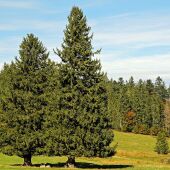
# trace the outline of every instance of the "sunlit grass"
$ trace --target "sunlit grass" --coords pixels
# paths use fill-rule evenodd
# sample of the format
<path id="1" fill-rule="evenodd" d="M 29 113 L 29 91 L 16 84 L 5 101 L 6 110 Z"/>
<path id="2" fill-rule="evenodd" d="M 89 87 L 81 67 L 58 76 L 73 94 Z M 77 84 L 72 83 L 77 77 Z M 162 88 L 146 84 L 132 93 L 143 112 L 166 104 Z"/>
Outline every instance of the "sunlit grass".
<path id="1" fill-rule="evenodd" d="M 76 158 L 77 163 L 78 162 L 77 166 L 81 169 L 114 169 L 118 170 L 121 169 L 126 170 L 124 169 L 131 170 L 170 170 L 170 154 L 166 155 L 158 155 L 158 154 L 154 152 L 155 142 L 156 142 L 156 138 L 151 136 L 145 135 L 138 135 L 136 134 L 119 132 L 115 131 L 115 136 L 113 144 L 112 142 L 113 147 L 118 141 L 117 153 L 116 155 L 110 158 Z M 32 168 L 23 167 L 20 165 L 24 162 L 23 161 L 22 159 L 15 156 L 8 156 L 1 154 L 0 155 L 0 170 L 18 170 L 22 169 L 24 170 L 41 169 L 41 170 L 49 168 L 30 167 Z M 35 156 L 32 160 L 33 164 L 38 166 L 42 163 L 49 163 L 53 165 L 51 169 L 55 170 L 58 169 L 62 170 L 67 168 L 63 168 L 63 166 L 67 159 L 66 157 L 53 157 L 39 156 Z M 170 138 L 169 141 L 168 139 L 170 146 Z"/>

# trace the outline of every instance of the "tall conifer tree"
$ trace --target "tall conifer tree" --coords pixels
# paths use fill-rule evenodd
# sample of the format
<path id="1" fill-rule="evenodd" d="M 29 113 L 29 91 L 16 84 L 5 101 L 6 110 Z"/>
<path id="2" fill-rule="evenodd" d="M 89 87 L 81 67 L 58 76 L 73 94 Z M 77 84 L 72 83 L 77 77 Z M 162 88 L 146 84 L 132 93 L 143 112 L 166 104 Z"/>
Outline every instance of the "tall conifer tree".
<path id="1" fill-rule="evenodd" d="M 158 76 L 156 79 L 155 84 L 155 90 L 164 102 L 167 97 L 168 99 L 168 91 L 167 90 L 164 82 L 161 78 L 161 77 Z"/>
<path id="2" fill-rule="evenodd" d="M 50 60 L 48 58 L 48 53 L 46 49 L 40 41 L 32 34 L 31 34 L 24 38 L 22 43 L 21 43 L 19 52 L 20 56 L 15 62 L 12 66 L 12 73 L 10 77 L 9 92 L 3 99 L 1 102 L 2 103 L 1 120 L 0 141 L 1 151 L 6 154 L 11 155 L 16 155 L 20 157 L 24 158 L 24 165 L 28 166 L 31 165 L 31 159 L 32 155 L 36 153 L 38 148 L 42 146 L 42 134 L 43 124 L 45 117 L 45 112 L 47 109 L 47 99 L 46 93 L 49 89 L 49 78 L 52 74 L 52 69 Z"/>
<path id="3" fill-rule="evenodd" d="M 65 35 L 61 50 L 57 49 L 56 53 L 61 58 L 62 62 L 59 68 L 61 91 L 60 103 L 59 107 L 60 111 L 56 116 L 56 125 L 55 129 L 58 129 L 58 131 L 55 130 L 57 135 L 54 135 L 55 141 L 53 144 L 54 146 L 49 148 L 49 153 L 56 155 L 67 155 L 68 157 L 67 165 L 74 164 L 76 156 L 84 156 L 88 157 L 95 156 L 104 157 L 112 155 L 113 151 L 109 146 L 113 138 L 111 117 L 109 114 L 107 105 L 108 103 L 108 99 L 104 74 L 101 71 L 101 66 L 99 60 L 93 58 L 94 55 L 100 51 L 93 52 L 93 48 L 91 43 L 92 39 L 92 35 L 90 35 L 90 27 L 87 27 L 86 18 L 78 7 L 73 7 L 68 18 L 68 24 L 64 33 Z"/>

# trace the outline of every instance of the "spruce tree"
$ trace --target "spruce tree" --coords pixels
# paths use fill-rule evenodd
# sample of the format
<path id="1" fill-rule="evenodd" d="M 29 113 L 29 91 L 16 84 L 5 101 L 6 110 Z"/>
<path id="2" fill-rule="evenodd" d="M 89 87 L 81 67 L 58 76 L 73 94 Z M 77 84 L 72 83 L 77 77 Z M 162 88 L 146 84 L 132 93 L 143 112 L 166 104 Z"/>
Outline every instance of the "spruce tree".
<path id="1" fill-rule="evenodd" d="M 168 143 L 166 137 L 165 132 L 162 131 L 158 133 L 156 145 L 155 150 L 158 154 L 168 154 L 169 150 Z"/>
<path id="2" fill-rule="evenodd" d="M 108 98 L 105 77 L 101 70 L 101 65 L 98 59 L 93 59 L 94 55 L 100 51 L 93 52 L 93 48 L 91 43 L 92 39 L 92 35 L 90 35 L 90 28 L 86 22 L 86 18 L 78 7 L 73 7 L 70 14 L 64 35 L 65 35 L 61 50 L 57 49 L 55 53 L 60 57 L 62 62 L 59 66 L 59 75 L 61 90 L 61 94 L 58 113 L 54 113 L 54 117 L 56 117 L 56 123 L 52 133 L 53 137 L 51 144 L 48 149 L 48 155 L 64 155 L 68 156 L 67 166 L 75 163 L 75 157 L 80 156 L 90 157 L 94 156 L 105 157 L 109 156 L 113 154 L 113 149 L 109 147 L 109 146 L 113 139 L 111 117 L 108 111 Z"/>
<path id="3" fill-rule="evenodd" d="M 170 137 L 170 101 L 167 100 L 165 106 L 165 125 L 166 131 L 169 137 Z"/>
<path id="4" fill-rule="evenodd" d="M 1 120 L 0 137 L 1 135 L 0 143 L 1 151 L 6 154 L 11 155 L 16 155 L 20 157 L 24 158 L 24 165 L 29 166 L 31 165 L 31 159 L 34 154 L 38 152 L 38 150 L 43 144 L 42 138 L 43 134 L 43 123 L 45 119 L 45 114 L 48 109 L 48 103 L 46 94 L 49 90 L 49 79 L 52 74 L 52 64 L 48 58 L 49 54 L 46 49 L 40 41 L 33 34 L 29 34 L 26 38 L 24 38 L 20 46 L 19 54 L 21 55 L 17 58 L 12 66 L 12 73 L 10 77 L 9 86 L 9 91 L 1 101 L 2 108 L 1 109 Z"/>
<path id="5" fill-rule="evenodd" d="M 108 100 L 108 110 L 112 116 L 113 120 L 114 120 L 113 123 L 113 128 L 116 129 L 121 129 L 119 128 L 120 126 L 120 117 L 119 110 L 120 106 L 118 105 L 120 105 L 118 93 L 118 89 L 120 88 L 117 82 L 112 80 L 110 80 L 107 84 Z M 117 91 L 117 93 L 114 92 Z"/>
<path id="6" fill-rule="evenodd" d="M 160 96 L 163 101 L 165 101 L 166 98 L 168 98 L 168 92 L 165 85 L 164 81 L 158 76 L 156 79 L 155 84 L 155 90 L 159 96 Z"/>

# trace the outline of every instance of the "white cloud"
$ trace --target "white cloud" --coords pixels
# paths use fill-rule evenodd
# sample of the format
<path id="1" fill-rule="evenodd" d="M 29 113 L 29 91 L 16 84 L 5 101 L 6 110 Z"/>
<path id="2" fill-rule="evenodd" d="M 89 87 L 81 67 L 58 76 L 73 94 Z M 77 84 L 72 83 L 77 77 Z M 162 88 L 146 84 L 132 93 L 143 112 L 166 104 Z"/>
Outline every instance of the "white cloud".
<path id="1" fill-rule="evenodd" d="M 114 16 L 100 19 L 95 22 L 93 19 L 94 40 L 95 48 L 99 48 L 102 47 L 102 53 L 100 57 L 103 68 L 104 71 L 107 72 L 109 77 L 115 79 L 122 77 L 127 80 L 132 76 L 137 80 L 141 78 L 144 79 L 150 79 L 154 80 L 157 76 L 161 76 L 166 82 L 170 83 L 170 53 L 161 49 L 162 47 L 166 47 L 170 45 L 170 26 L 169 19 L 170 21 L 170 16 L 165 14 L 160 14 L 159 16 L 155 16 L 150 13 L 146 14 L 140 14 L 127 13 L 123 14 L 117 15 Z M 157 55 L 155 51 L 160 51 Z"/>
<path id="2" fill-rule="evenodd" d="M 16 1 L 12 0 L 0 0 L 0 8 L 19 8 L 26 9 L 30 9 L 35 7 L 35 1 L 33 4 L 33 1 L 24 1 L 14 0 Z"/>
<path id="3" fill-rule="evenodd" d="M 3 31 L 14 31 L 19 30 L 17 31 L 21 30 L 24 31 L 29 30 L 33 30 L 33 31 L 37 30 L 49 32 L 50 31 L 58 31 L 63 29 L 65 24 L 65 22 L 63 21 L 54 21 L 40 20 L 36 20 L 30 19 L 32 20 L 14 20 L 9 23 L 0 23 L 0 30 Z"/>
<path id="4" fill-rule="evenodd" d="M 127 80 L 128 80 L 130 76 L 133 76 L 137 81 L 139 78 L 146 79 L 150 79 L 154 80 L 156 77 L 161 76 L 164 80 L 169 81 L 170 77 L 170 66 L 169 68 L 170 62 L 170 52 L 169 54 L 155 55 L 139 57 L 140 58 L 135 57 L 123 59 L 118 59 L 114 61 L 110 62 L 100 61 L 102 62 L 103 70 L 108 73 L 108 75 L 110 78 L 117 79 L 120 77 L 122 77 Z"/>
<path id="5" fill-rule="evenodd" d="M 141 44 L 147 46 L 147 45 L 150 46 L 150 42 L 153 46 L 153 43 L 158 42 L 159 44 L 161 43 L 165 44 L 165 43 L 169 44 L 170 42 L 170 29 L 160 29 L 162 30 L 154 31 L 141 32 L 127 33 L 122 32 L 120 33 L 106 32 L 96 33 L 95 36 L 95 40 L 98 44 L 103 45 L 113 45 L 111 46 L 118 45 L 126 45 L 134 43 L 136 47 L 136 45 Z"/>
<path id="6" fill-rule="evenodd" d="M 94 28 L 94 41 L 97 45 L 104 46 L 124 46 L 132 48 L 142 48 L 160 45 L 170 44 L 170 26 L 169 19 L 170 21 L 170 16 L 166 15 L 155 16 L 148 13 L 149 14 L 142 14 L 124 13 L 125 14 L 121 14 L 110 17 L 99 19 L 95 24 L 95 21 L 93 21 Z"/>
<path id="7" fill-rule="evenodd" d="M 0 31 L 7 31 L 14 30 L 18 27 L 16 25 L 12 25 L 7 23 L 0 23 Z"/>

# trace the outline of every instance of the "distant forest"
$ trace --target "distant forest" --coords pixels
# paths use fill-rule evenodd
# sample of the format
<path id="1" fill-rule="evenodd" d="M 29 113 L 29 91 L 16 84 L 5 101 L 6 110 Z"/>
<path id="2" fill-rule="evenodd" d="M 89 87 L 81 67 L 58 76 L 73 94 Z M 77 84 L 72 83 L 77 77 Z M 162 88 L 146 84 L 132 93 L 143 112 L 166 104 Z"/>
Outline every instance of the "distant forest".
<path id="1" fill-rule="evenodd" d="M 170 135 L 170 88 L 166 88 L 164 81 L 159 77 L 157 77 L 154 83 L 151 79 L 145 80 L 140 79 L 136 84 L 132 76 L 129 81 L 125 81 L 120 77 L 118 81 L 112 80 L 108 80 L 108 91 L 109 99 L 108 110 L 112 113 L 113 117 L 113 125 L 114 129 L 121 130 L 121 131 L 138 133 L 142 134 L 146 134 L 157 135 L 159 131 L 163 128 L 167 133 L 167 135 Z"/>

